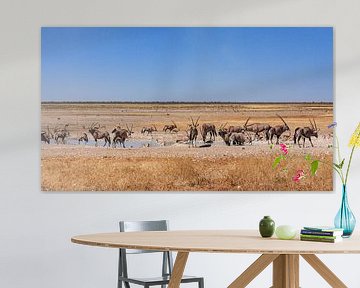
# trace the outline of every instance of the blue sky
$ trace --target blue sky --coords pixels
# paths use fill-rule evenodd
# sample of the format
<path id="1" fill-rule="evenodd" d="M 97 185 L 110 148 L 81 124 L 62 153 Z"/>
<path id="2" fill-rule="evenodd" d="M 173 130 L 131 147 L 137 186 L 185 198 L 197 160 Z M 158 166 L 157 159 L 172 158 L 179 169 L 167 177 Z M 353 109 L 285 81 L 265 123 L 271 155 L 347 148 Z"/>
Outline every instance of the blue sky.
<path id="1" fill-rule="evenodd" d="M 333 31 L 332 27 L 274 28 L 257 27 L 211 28 L 176 28 L 96 27 L 67 28 L 45 27 L 41 29 L 41 92 L 42 101 L 201 101 L 248 102 L 284 102 L 333 101 Z"/>

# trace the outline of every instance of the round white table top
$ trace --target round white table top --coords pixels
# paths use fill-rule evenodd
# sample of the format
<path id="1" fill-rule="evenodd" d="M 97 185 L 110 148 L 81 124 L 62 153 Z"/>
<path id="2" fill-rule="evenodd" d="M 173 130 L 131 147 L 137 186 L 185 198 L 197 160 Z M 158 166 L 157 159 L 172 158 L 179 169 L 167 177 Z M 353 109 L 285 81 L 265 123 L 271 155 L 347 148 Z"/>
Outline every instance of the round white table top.
<path id="1" fill-rule="evenodd" d="M 326 243 L 318 242 L 300 241 L 298 237 L 292 240 L 282 240 L 275 238 L 262 238 L 257 230 L 189 230 L 191 231 L 141 232 L 129 232 L 103 233 L 75 236 L 70 240 L 74 243 L 93 246 L 119 248 L 149 250 L 169 251 L 198 252 L 235 253 L 268 254 L 334 254 L 349 253 L 351 254 L 360 253 L 360 239 L 359 235 L 355 235 L 338 243 Z"/>

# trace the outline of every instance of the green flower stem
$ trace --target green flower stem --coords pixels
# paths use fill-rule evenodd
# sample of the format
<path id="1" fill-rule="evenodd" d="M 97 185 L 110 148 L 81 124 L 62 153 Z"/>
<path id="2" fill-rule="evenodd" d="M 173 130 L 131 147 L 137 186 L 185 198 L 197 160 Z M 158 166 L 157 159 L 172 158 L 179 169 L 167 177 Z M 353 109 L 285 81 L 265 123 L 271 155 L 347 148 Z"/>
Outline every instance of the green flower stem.
<path id="1" fill-rule="evenodd" d="M 332 165 L 328 163 L 321 160 L 319 160 L 319 164 L 320 163 L 330 166 L 337 172 L 340 177 L 343 184 L 344 186 L 344 179 L 343 175 L 342 170 L 341 170 L 335 166 L 335 163 L 332 163 Z"/>
<path id="2" fill-rule="evenodd" d="M 332 167 L 333 167 L 336 172 L 337 172 L 340 177 L 341 180 L 344 186 L 344 179 L 343 175 L 342 170 L 338 169 L 337 167 L 333 165 Z M 325 163 L 324 161 L 323 163 Z"/>
<path id="3" fill-rule="evenodd" d="M 337 142 L 336 147 L 337 145 L 336 149 L 337 147 L 338 157 L 338 164 L 340 164 L 342 160 L 340 152 L 340 150 L 339 140 L 336 134 L 336 144 Z"/>
<path id="4" fill-rule="evenodd" d="M 340 150 L 339 140 L 336 134 L 336 141 L 337 145 L 336 146 L 338 154 L 338 164 L 339 166 L 342 160 L 340 152 Z M 342 168 L 337 170 L 336 168 L 338 167 L 333 166 L 334 168 L 338 173 L 341 179 L 343 185 L 345 184 L 343 172 Z"/>
<path id="5" fill-rule="evenodd" d="M 353 155 L 355 149 L 355 145 L 354 145 L 351 152 L 348 165 L 347 168 L 345 180 L 344 184 L 346 185 L 347 183 L 349 173 L 350 165 L 352 161 Z"/>

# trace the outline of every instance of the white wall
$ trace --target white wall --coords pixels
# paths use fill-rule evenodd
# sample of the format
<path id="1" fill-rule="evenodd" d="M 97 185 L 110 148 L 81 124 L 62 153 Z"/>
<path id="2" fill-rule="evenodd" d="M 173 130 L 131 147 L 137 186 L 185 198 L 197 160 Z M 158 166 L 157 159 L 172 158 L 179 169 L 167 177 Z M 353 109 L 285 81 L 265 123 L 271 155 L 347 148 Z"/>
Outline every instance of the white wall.
<path id="1" fill-rule="evenodd" d="M 321 0 L 315 1 L 268 0 L 200 1 L 189 0 L 173 1 L 166 0 L 96 1 L 83 0 L 41 1 L 2 0 L 0 8 L 0 117 L 2 130 L 0 144 L 0 267 L 0 287 L 19 288 L 116 287 L 116 250 L 79 246 L 70 243 L 70 237 L 77 234 L 117 230 L 117 220 L 122 219 L 153 219 L 166 218 L 171 221 L 172 229 L 216 229 L 257 228 L 258 220 L 264 215 L 272 215 L 278 224 L 288 223 L 297 226 L 310 223 L 331 224 L 340 203 L 340 192 L 323 194 L 305 193 L 70 193 L 40 193 L 40 153 L 39 149 L 40 93 L 40 26 L 151 26 L 305 26 L 326 25 L 335 27 L 336 75 L 336 116 L 343 146 L 347 143 L 348 138 L 359 119 L 360 92 L 360 1 L 346 1 Z M 256 256 L 250 255 L 192 254 L 186 272 L 205 276 L 207 288 L 226 287 Z M 321 256 L 350 287 L 360 287 L 360 278 L 357 274 L 360 255 Z M 357 177 L 360 171 L 360 150 L 352 170 L 352 177 L 349 189 L 351 202 L 355 215 L 360 215 L 360 185 Z M 306 264 L 301 262 L 301 287 L 329 287 Z M 268 268 L 250 287 L 269 287 L 271 272 Z M 145 263 L 136 262 L 139 270 L 146 271 Z"/>

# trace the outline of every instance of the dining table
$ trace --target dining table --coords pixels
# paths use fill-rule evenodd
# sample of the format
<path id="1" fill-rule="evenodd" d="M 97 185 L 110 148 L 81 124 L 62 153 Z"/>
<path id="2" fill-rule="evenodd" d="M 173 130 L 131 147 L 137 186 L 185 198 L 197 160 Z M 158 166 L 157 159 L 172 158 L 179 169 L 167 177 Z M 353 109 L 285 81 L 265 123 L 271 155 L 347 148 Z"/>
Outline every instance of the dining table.
<path id="1" fill-rule="evenodd" d="M 168 287 L 173 288 L 179 288 L 181 279 L 190 253 L 223 253 L 258 254 L 259 256 L 252 264 L 226 287 L 231 288 L 242 288 L 248 285 L 268 266 L 272 264 L 272 288 L 299 288 L 299 258 L 301 257 L 332 287 L 340 288 L 347 287 L 320 259 L 317 254 L 360 254 L 360 238 L 358 234 L 337 243 L 331 243 L 302 241 L 297 237 L 291 240 L 282 240 L 274 237 L 262 238 L 257 230 L 179 230 L 176 231 L 119 232 L 90 234 L 71 237 L 72 243 L 99 247 L 167 251 L 177 252 L 176 258 Z"/>

